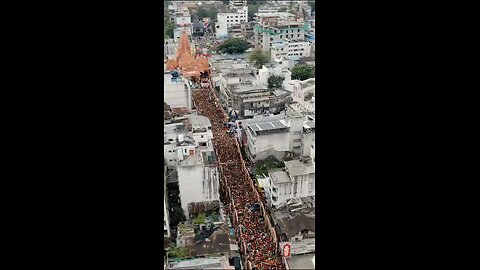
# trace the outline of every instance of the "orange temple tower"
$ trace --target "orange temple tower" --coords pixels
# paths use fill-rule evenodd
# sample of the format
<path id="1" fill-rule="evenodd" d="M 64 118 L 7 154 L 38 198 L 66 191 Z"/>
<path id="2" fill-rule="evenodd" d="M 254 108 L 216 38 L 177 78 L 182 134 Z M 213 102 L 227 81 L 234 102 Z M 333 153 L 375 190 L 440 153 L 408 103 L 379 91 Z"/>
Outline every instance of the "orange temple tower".
<path id="1" fill-rule="evenodd" d="M 198 79 L 201 73 L 209 72 L 209 66 L 208 59 L 204 57 L 195 58 L 195 56 L 191 54 L 191 47 L 185 30 L 180 37 L 179 46 L 177 52 L 176 59 L 169 59 L 167 62 L 167 69 L 172 70 L 179 69 L 184 77 L 193 77 L 194 79 Z"/>

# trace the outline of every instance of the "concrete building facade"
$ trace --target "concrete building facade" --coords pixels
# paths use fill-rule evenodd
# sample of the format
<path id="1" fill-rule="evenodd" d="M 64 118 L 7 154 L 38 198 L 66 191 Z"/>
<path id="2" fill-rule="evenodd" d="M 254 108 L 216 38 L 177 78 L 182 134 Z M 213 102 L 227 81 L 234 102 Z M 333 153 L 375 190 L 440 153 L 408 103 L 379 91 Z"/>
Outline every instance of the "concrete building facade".
<path id="1" fill-rule="evenodd" d="M 243 22 L 248 22 L 248 6 L 243 6 L 236 9 L 235 12 L 219 13 L 217 15 L 217 21 L 215 24 L 215 32 L 217 38 L 224 38 L 228 37 L 228 29 L 235 25 L 237 25 Z"/>
<path id="2" fill-rule="evenodd" d="M 311 47 L 311 43 L 307 41 L 293 41 L 289 42 L 281 41 L 283 42 L 271 43 L 271 58 L 273 59 L 283 57 L 289 57 L 294 56 L 303 57 L 307 57 L 311 56 L 312 49 Z"/>
<path id="3" fill-rule="evenodd" d="M 164 70 L 164 101 L 172 108 L 188 108 L 190 111 L 192 108 L 192 91 L 191 87 L 190 82 L 180 75 L 178 71 L 170 71 Z"/>
<path id="4" fill-rule="evenodd" d="M 285 161 L 285 169 L 270 171 L 268 175 L 269 187 L 269 198 L 266 199 L 270 205 L 275 208 L 285 204 L 289 199 L 306 197 L 315 195 L 315 168 L 310 159 L 303 158 L 300 160 Z"/>
<path id="5" fill-rule="evenodd" d="M 178 179 L 178 183 L 180 194 L 181 205 L 186 217 L 189 218 L 189 204 L 219 200 L 219 176 L 214 149 L 211 141 L 213 137 L 210 121 L 205 116 L 189 115 L 186 120 L 179 123 L 173 123 L 165 126 L 164 135 L 164 153 L 166 165 L 171 168 L 175 168 Z"/>
<path id="6" fill-rule="evenodd" d="M 254 28 L 255 48 L 260 48 L 264 51 L 271 51 L 271 44 L 285 41 L 289 42 L 294 41 L 304 41 L 306 32 L 309 28 L 309 25 L 304 23 L 302 20 L 297 20 L 295 15 L 287 12 L 277 12 L 275 13 L 261 13 L 257 14 L 257 20 L 256 25 Z"/>
<path id="7" fill-rule="evenodd" d="M 213 69 L 219 71 L 218 75 L 212 78 L 213 84 L 217 87 L 221 104 L 227 110 L 230 108 L 238 111 L 241 118 L 249 118 L 267 113 L 277 113 L 281 111 L 285 108 L 285 104 L 291 101 L 290 93 L 282 89 L 268 89 L 267 85 L 267 81 L 270 71 L 266 69 L 257 75 L 257 70 L 244 60 L 225 60 L 214 65 Z M 288 70 L 283 72 L 289 73 Z"/>
<path id="8" fill-rule="evenodd" d="M 253 162 L 264 159 L 271 155 L 280 160 L 290 155 L 299 157 L 311 155 L 311 148 L 315 140 L 315 125 L 314 110 L 312 115 L 307 114 L 308 111 L 302 110 L 298 103 L 286 104 L 286 111 L 277 115 L 259 116 L 252 119 L 243 119 L 237 121 L 237 138 L 240 144 L 244 146 L 247 158 Z"/>

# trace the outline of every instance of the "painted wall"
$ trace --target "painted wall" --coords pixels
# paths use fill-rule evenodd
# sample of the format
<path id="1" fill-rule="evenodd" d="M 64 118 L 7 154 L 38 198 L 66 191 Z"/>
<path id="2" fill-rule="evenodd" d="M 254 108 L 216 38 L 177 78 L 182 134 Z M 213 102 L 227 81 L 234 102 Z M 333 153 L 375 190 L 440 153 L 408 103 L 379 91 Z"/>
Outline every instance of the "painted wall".
<path id="1" fill-rule="evenodd" d="M 189 203 L 196 202 L 219 200 L 219 192 L 218 194 L 219 185 L 218 172 L 216 168 L 212 167 L 205 167 L 202 165 L 198 165 L 194 166 L 180 166 L 177 168 L 178 172 L 179 185 L 181 204 L 187 218 L 189 217 L 188 206 Z"/>

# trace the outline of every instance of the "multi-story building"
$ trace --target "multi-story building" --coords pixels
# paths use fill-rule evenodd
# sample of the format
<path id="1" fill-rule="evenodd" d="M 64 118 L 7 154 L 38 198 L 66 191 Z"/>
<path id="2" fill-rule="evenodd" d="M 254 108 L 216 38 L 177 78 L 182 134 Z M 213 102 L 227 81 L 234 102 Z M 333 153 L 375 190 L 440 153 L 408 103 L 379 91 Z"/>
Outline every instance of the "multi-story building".
<path id="1" fill-rule="evenodd" d="M 172 108 L 183 108 L 192 109 L 192 96 L 191 83 L 182 76 L 180 75 L 178 71 L 172 71 L 164 70 L 164 101 Z M 164 67 L 166 70 L 166 61 L 164 61 Z"/>
<path id="2" fill-rule="evenodd" d="M 217 16 L 217 21 L 215 24 L 215 29 L 216 37 L 219 38 L 224 38 L 228 37 L 228 29 L 232 27 L 234 25 L 240 24 L 242 22 L 248 22 L 248 6 L 238 7 L 235 11 L 231 12 L 223 13 L 218 13 Z"/>
<path id="3" fill-rule="evenodd" d="M 257 11 L 257 14 L 264 13 L 277 13 L 280 8 L 280 6 L 276 5 L 266 4 L 264 5 L 259 7 Z"/>
<path id="4" fill-rule="evenodd" d="M 241 8 L 245 6 L 247 6 L 247 0 L 230 0 L 230 4 L 229 2 L 230 8 Z"/>
<path id="5" fill-rule="evenodd" d="M 289 42 L 283 41 L 279 42 L 273 43 L 271 45 L 271 58 L 273 59 L 283 57 L 289 57 L 293 56 L 304 57 L 310 57 L 312 49 L 311 48 L 311 43 L 307 41 L 291 41 Z"/>
<path id="6" fill-rule="evenodd" d="M 306 41 L 307 41 L 311 44 L 312 56 L 315 56 L 315 28 L 311 28 L 305 35 Z"/>
<path id="7" fill-rule="evenodd" d="M 179 123 L 173 123 L 165 126 L 164 137 L 164 154 L 167 166 L 175 169 L 178 181 L 181 205 L 187 219 L 190 215 L 189 208 L 192 203 L 198 203 L 219 200 L 219 175 L 217 167 L 215 154 L 212 143 L 212 134 L 210 121 L 205 116 L 189 115 L 186 119 Z"/>
<path id="8" fill-rule="evenodd" d="M 188 9 L 174 13 L 174 22 L 175 26 L 174 33 L 174 37 L 175 43 L 178 43 L 183 32 L 186 32 L 189 39 L 190 41 L 192 36 L 193 31 L 192 27 L 191 16 L 188 10 Z"/>
<path id="9" fill-rule="evenodd" d="M 250 22 L 245 22 L 243 21 L 238 24 L 233 25 L 227 29 L 229 36 L 237 38 L 247 39 L 251 37 L 253 37 L 253 27 Z"/>
<path id="10" fill-rule="evenodd" d="M 305 37 L 305 32 L 309 29 L 309 25 L 304 23 L 302 20 L 297 20 L 296 16 L 293 14 L 285 12 L 277 12 L 275 13 L 263 13 L 257 14 L 257 21 L 254 29 L 255 43 L 255 48 L 260 48 L 264 51 L 270 51 L 272 44 L 284 41 L 304 41 Z"/>
<path id="11" fill-rule="evenodd" d="M 262 160 L 271 155 L 280 160 L 290 155 L 297 156 L 297 157 L 310 155 L 310 149 L 315 140 L 315 121 L 314 114 L 307 114 L 311 111 L 307 111 L 297 103 L 285 104 L 286 112 L 278 115 L 262 116 L 255 117 L 252 119 L 243 119 L 237 121 L 237 138 L 241 145 L 245 147 L 246 156 L 250 161 L 254 162 Z"/>
<path id="12" fill-rule="evenodd" d="M 240 116 L 249 118 L 257 115 L 261 115 L 265 113 L 277 113 L 284 109 L 284 104 L 291 101 L 290 93 L 282 89 L 268 89 L 267 84 L 268 75 L 264 73 L 257 75 L 257 69 L 252 66 L 242 59 L 223 59 L 219 61 L 215 61 L 212 68 L 214 71 L 218 71 L 217 75 L 212 78 L 215 87 L 217 87 L 221 104 L 226 110 L 230 109 L 237 110 Z"/>
<path id="13" fill-rule="evenodd" d="M 259 79 L 263 85 L 269 86 L 268 85 L 268 78 L 273 75 L 282 77 L 284 78 L 284 82 L 286 81 L 287 82 L 291 80 L 291 73 L 289 69 L 289 65 L 288 60 L 285 60 L 281 58 L 280 58 L 272 60 L 273 63 L 267 64 L 262 66 L 262 69 L 259 69 L 258 72 Z"/>

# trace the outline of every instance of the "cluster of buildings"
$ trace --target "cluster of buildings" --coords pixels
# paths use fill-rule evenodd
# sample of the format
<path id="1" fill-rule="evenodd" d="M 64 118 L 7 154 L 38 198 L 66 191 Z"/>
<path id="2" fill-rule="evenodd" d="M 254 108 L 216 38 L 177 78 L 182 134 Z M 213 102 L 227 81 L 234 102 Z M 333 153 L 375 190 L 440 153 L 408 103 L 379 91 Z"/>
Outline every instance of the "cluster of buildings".
<path id="1" fill-rule="evenodd" d="M 189 259 L 168 258 L 165 269 L 240 269 L 242 262 L 232 226 L 219 199 L 219 187 L 220 183 L 217 159 L 212 142 L 213 137 L 212 126 L 209 119 L 197 113 L 192 100 L 192 93 L 199 85 L 192 81 L 194 71 L 198 73 L 208 69 L 221 105 L 226 111 L 235 110 L 240 117 L 235 123 L 236 137 L 247 160 L 254 164 L 271 156 L 282 162 L 282 166 L 256 176 L 256 180 L 265 198 L 281 245 L 290 243 L 292 257 L 287 260 L 291 269 L 314 269 L 315 242 L 315 78 L 304 80 L 291 80 L 291 68 L 300 63 L 314 65 L 315 53 L 315 16 L 306 1 L 269 1 L 259 8 L 253 20 L 249 21 L 247 0 L 229 1 L 227 8 L 218 13 L 214 28 L 216 38 L 238 37 L 246 39 L 258 48 L 271 53 L 271 62 L 258 69 L 247 62 L 247 54 L 231 55 L 212 55 L 200 63 L 195 56 L 195 37 L 203 37 L 206 22 L 193 21 L 189 10 L 199 7 L 196 1 L 170 1 L 168 8 L 171 19 L 175 26 L 174 38 L 164 42 L 164 60 L 164 186 L 164 239 L 176 239 L 168 245 L 186 249 Z M 177 199 L 186 219 L 177 226 L 170 226 L 172 219 L 170 205 Z M 272 75 L 283 77 L 283 81 L 280 87 L 269 87 L 268 80 Z M 178 190 L 178 198 L 169 196 L 167 186 L 175 186 Z"/>
<path id="2" fill-rule="evenodd" d="M 223 206 L 219 199 L 219 174 L 217 160 L 212 142 L 213 136 L 210 120 L 204 116 L 198 115 L 195 111 L 184 108 L 173 108 L 167 105 L 164 114 L 165 119 L 164 132 L 164 161 L 165 171 L 164 180 L 165 186 L 172 185 L 178 187 L 178 199 L 186 220 L 177 225 L 174 232 L 170 226 L 170 203 L 167 188 L 165 188 L 164 201 L 164 236 L 166 244 L 173 236 L 176 240 L 171 247 L 182 248 L 188 253 L 187 258 L 183 259 L 168 257 L 164 269 L 239 269 L 241 263 L 238 245 L 234 236 L 234 231 L 229 219 L 224 215 Z"/>

